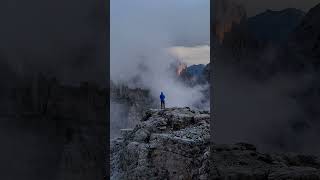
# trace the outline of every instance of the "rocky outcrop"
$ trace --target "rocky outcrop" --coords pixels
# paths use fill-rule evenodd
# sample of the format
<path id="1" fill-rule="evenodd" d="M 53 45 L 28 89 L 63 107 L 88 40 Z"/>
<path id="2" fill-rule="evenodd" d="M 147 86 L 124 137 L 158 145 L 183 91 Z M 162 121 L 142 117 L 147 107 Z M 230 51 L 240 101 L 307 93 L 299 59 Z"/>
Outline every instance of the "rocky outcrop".
<path id="1" fill-rule="evenodd" d="M 246 12 L 244 7 L 231 0 L 216 0 L 214 6 L 214 15 L 215 13 L 214 19 L 213 32 L 214 30 L 215 37 L 219 43 L 223 43 L 225 36 L 226 33 L 230 32 L 235 25 L 239 24 L 247 18 Z"/>
<path id="2" fill-rule="evenodd" d="M 152 110 L 148 111 L 139 124 L 133 129 L 122 130 L 123 137 L 112 141 L 111 148 L 111 179 L 188 179 L 207 179 L 209 174 L 208 164 L 209 146 L 210 135 L 209 132 L 209 123 L 210 117 L 208 112 L 202 111 L 194 111 L 188 108 L 171 108 L 164 110 Z"/>
<path id="3" fill-rule="evenodd" d="M 213 179 L 267 179 L 273 180 L 278 179 L 320 179 L 320 160 L 318 157 L 309 155 L 289 154 L 267 154 L 259 153 L 253 145 L 242 143 L 231 145 L 221 145 L 213 144 L 211 147 L 211 172 L 210 177 Z"/>
<path id="4" fill-rule="evenodd" d="M 122 129 L 122 137 L 112 141 L 111 146 L 111 179 L 156 179 L 154 180 L 170 179 L 250 179 L 320 179 L 320 159 L 315 156 L 289 153 L 285 154 L 265 154 L 258 151 L 254 145 L 243 143 L 239 143 L 230 145 L 222 144 L 214 144 L 210 143 L 210 116 L 209 112 L 203 111 L 197 111 L 187 108 L 171 108 L 163 110 L 154 109 L 147 111 L 139 124 L 133 129 Z"/>
<path id="5" fill-rule="evenodd" d="M 239 23 L 233 23 L 232 27 L 228 31 L 224 33 L 224 37 L 223 41 L 218 49 L 218 58 L 219 64 L 223 63 L 232 66 L 236 66 L 236 69 L 250 78 L 259 82 L 268 80 L 279 72 L 287 71 L 288 67 L 290 69 L 297 68 L 294 66 L 300 66 L 295 64 L 291 54 L 295 54 L 296 49 L 289 53 L 285 53 L 283 58 L 284 48 L 294 32 L 300 25 L 299 25 L 304 18 L 304 12 L 291 8 L 282 10 L 276 11 L 268 10 L 255 16 L 247 18 L 243 18 Z M 313 39 L 317 39 L 316 35 Z M 294 48 L 289 47 L 289 50 Z M 298 45 L 301 44 L 299 41 Z"/>
<path id="6" fill-rule="evenodd" d="M 209 81 L 209 64 L 205 65 L 203 64 L 199 64 L 197 65 L 192 65 L 183 70 L 180 74 L 179 79 L 187 85 L 193 87 L 193 86 L 207 84 Z"/>

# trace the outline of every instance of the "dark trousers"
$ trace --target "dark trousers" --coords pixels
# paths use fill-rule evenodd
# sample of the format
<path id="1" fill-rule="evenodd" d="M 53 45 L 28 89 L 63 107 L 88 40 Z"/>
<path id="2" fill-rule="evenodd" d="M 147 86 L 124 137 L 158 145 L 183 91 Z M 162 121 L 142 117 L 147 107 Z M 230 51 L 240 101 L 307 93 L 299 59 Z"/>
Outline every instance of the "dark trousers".
<path id="1" fill-rule="evenodd" d="M 161 101 L 161 109 L 165 109 L 165 101 Z"/>

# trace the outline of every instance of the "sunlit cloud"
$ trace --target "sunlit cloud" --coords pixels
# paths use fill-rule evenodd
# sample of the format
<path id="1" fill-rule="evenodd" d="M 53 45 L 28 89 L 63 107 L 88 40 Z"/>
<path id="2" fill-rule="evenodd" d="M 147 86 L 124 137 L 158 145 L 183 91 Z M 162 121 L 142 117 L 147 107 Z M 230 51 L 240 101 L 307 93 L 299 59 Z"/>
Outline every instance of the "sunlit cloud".
<path id="1" fill-rule="evenodd" d="M 210 46 L 208 45 L 203 45 L 199 46 L 190 47 L 180 46 L 176 46 L 169 48 L 168 47 L 168 52 L 175 57 L 189 65 L 196 64 L 208 64 L 210 61 Z"/>

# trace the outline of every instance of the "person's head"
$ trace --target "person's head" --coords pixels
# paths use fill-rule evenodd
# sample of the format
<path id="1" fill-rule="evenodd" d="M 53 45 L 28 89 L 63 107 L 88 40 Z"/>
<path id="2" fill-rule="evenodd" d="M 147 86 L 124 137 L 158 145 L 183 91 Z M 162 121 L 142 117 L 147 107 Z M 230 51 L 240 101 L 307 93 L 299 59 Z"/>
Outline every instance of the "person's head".
<path id="1" fill-rule="evenodd" d="M 163 94 L 163 92 L 160 93 Z"/>

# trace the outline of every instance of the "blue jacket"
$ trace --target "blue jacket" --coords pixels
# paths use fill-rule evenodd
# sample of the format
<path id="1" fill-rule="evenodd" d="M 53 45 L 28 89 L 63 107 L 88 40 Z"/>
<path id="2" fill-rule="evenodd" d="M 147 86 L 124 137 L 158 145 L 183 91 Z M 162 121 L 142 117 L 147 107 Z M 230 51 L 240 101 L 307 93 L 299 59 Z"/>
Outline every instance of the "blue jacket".
<path id="1" fill-rule="evenodd" d="M 161 92 L 160 96 L 160 100 L 163 101 L 165 100 L 165 95 Z"/>

